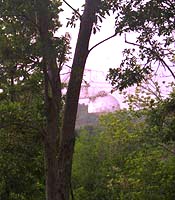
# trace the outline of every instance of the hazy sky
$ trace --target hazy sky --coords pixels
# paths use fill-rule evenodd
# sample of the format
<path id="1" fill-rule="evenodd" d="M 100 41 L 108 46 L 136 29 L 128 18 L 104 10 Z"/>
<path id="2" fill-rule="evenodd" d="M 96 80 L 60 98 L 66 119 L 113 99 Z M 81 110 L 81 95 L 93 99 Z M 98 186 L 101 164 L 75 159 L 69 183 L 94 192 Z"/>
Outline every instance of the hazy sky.
<path id="1" fill-rule="evenodd" d="M 96 92 L 100 92 L 97 90 L 103 90 L 109 93 L 112 88 L 110 84 L 106 82 L 104 84 L 107 72 L 108 71 L 110 67 L 111 68 L 115 67 L 120 64 L 122 57 L 122 51 L 126 45 L 125 46 L 124 40 L 124 36 L 120 37 L 118 36 L 98 46 L 97 48 L 93 49 L 91 53 L 90 53 L 86 63 L 86 69 L 90 69 L 100 71 L 104 71 L 103 76 L 99 74 L 93 74 L 99 78 L 96 77 L 94 80 L 87 80 L 90 84 L 92 88 L 88 91 L 93 94 L 90 94 L 90 96 L 95 94 L 94 92 L 94 88 L 96 88 Z M 60 30 L 59 31 L 59 35 L 64 34 L 66 33 L 64 32 L 69 32 L 71 36 L 71 41 L 72 53 L 71 57 L 73 57 L 73 55 L 75 47 L 78 34 L 79 26 L 79 22 L 77 22 L 77 24 L 76 28 L 66 28 L 66 26 L 65 26 L 67 22 L 66 18 L 72 17 L 71 16 L 72 11 L 64 2 L 63 4 L 63 10 L 64 10 L 60 15 L 60 19 L 63 25 L 62 29 Z M 115 31 L 114 26 L 114 16 L 110 16 L 112 17 L 107 17 L 101 25 L 101 30 L 94 35 L 92 35 L 90 42 L 90 47 L 94 46 L 94 45 L 108 37 L 114 34 Z M 82 6 L 84 2 L 83 0 L 67 0 L 67 2 L 69 2 L 72 7 L 77 8 L 81 8 L 81 4 Z M 122 104 L 123 100 L 123 97 L 116 92 L 112 94 L 112 95 L 116 97 L 120 103 L 120 107 L 124 107 L 127 106 Z M 97 83 L 94 81 L 98 79 L 101 79 L 101 83 Z M 72 61 L 72 60 L 70 60 L 69 64 L 71 67 Z M 86 80 L 86 71 L 85 73 L 85 77 L 84 77 Z"/>
<path id="2" fill-rule="evenodd" d="M 93 50 L 89 55 L 88 60 L 87 58 L 86 68 L 106 71 L 111 67 L 114 67 L 120 63 L 122 56 L 122 51 L 124 47 L 124 36 L 120 37 L 118 36 L 102 44 Z M 107 17 L 102 24 L 102 27 L 100 32 L 98 32 L 94 35 L 92 35 L 90 43 L 90 47 L 94 45 L 104 39 L 110 36 L 114 33 L 114 16 L 110 16 L 112 17 Z M 63 25 L 61 33 L 65 33 L 66 31 L 70 33 L 72 39 L 71 40 L 72 51 L 74 50 L 78 33 L 79 26 L 79 22 L 77 22 L 77 24 L 76 28 L 66 28 L 65 25 L 67 20 L 65 19 L 71 16 L 72 10 L 64 3 L 63 2 L 63 7 L 64 11 L 60 16 L 62 23 L 63 21 Z M 82 0 L 67 0 L 71 5 L 72 7 L 76 8 L 80 8 L 84 1 Z"/>
<path id="3" fill-rule="evenodd" d="M 124 36 L 117 36 L 100 45 L 91 52 L 87 60 L 86 65 L 86 69 L 98 70 L 99 71 L 103 71 L 106 73 L 111 68 L 119 66 L 120 63 L 122 59 L 122 52 L 124 48 L 131 47 L 124 42 Z M 71 16 L 72 11 L 64 2 L 63 4 L 63 11 L 60 16 L 61 21 L 63 25 L 62 29 L 60 31 L 59 29 L 59 34 L 65 34 L 65 32 L 69 32 L 71 36 L 71 41 L 72 53 L 71 57 L 73 57 L 73 55 L 75 47 L 78 34 L 79 26 L 79 22 L 77 22 L 77 24 L 76 28 L 66 28 L 66 26 L 65 26 L 67 22 L 66 18 L 72 17 Z M 90 43 L 90 47 L 94 46 L 96 44 L 106 38 L 114 34 L 114 20 L 115 16 L 110 16 L 112 17 L 107 17 L 102 24 L 101 31 L 96 33 L 95 35 L 92 35 Z M 84 1 L 85 0 L 67 0 L 67 1 L 72 7 L 81 9 L 81 5 L 83 5 Z M 136 38 L 136 34 L 127 34 L 127 40 L 130 41 L 134 42 L 135 38 Z M 123 100 L 122 96 L 115 92 L 114 96 L 116 96 L 119 101 L 122 102 Z M 70 60 L 69 64 L 71 67 L 72 60 Z M 132 92 L 133 90 L 131 87 L 130 91 Z M 164 69 L 163 72 L 164 74 Z"/>

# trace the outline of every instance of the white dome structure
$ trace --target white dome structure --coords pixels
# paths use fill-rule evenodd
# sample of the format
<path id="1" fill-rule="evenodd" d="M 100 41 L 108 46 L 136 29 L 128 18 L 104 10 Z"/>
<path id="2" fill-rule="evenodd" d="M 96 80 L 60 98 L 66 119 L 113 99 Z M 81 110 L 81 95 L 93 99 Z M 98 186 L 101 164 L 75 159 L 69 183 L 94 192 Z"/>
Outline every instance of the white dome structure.
<path id="1" fill-rule="evenodd" d="M 102 91 L 98 93 L 99 94 L 92 98 L 90 98 L 90 101 L 88 105 L 88 113 L 104 113 L 113 112 L 120 109 L 120 105 L 116 98 L 111 95 L 106 94 L 106 93 Z"/>

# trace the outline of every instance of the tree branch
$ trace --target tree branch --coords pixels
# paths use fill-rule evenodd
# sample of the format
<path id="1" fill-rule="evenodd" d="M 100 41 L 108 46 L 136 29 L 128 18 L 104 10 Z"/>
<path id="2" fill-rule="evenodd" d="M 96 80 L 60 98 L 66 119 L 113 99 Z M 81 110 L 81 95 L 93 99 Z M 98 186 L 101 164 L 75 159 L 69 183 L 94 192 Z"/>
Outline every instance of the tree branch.
<path id="1" fill-rule="evenodd" d="M 155 52 L 157 57 L 164 66 L 169 70 L 175 80 L 175 75 L 171 69 L 167 64 L 159 55 L 157 51 Z M 149 44 L 152 45 L 150 41 L 149 40 Z"/>
<path id="2" fill-rule="evenodd" d="M 159 91 L 157 95 L 156 92 L 154 92 L 149 86 L 148 88 L 143 85 L 141 85 L 142 88 L 146 90 L 152 94 L 156 97 L 158 101 L 161 101 L 160 95 Z M 157 91 L 157 90 L 156 89 L 156 91 Z"/>
<path id="3" fill-rule="evenodd" d="M 103 40 L 96 44 L 92 47 L 89 49 L 88 54 L 95 48 L 105 42 L 111 39 L 117 35 L 117 33 L 116 33 L 111 36 Z"/>
<path id="4" fill-rule="evenodd" d="M 157 58 L 169 71 L 175 80 L 175 75 L 171 69 L 168 65 L 160 56 L 157 51 L 155 51 L 149 48 L 139 44 L 127 41 L 126 37 L 126 33 L 125 36 L 125 43 L 129 44 L 143 48 L 147 49 L 148 50 L 154 54 L 155 54 Z M 149 41 L 150 45 L 153 45 L 150 43 Z"/>
<path id="5" fill-rule="evenodd" d="M 81 21 L 81 16 L 79 12 L 74 8 L 65 0 L 62 1 L 75 12 L 80 18 Z"/>

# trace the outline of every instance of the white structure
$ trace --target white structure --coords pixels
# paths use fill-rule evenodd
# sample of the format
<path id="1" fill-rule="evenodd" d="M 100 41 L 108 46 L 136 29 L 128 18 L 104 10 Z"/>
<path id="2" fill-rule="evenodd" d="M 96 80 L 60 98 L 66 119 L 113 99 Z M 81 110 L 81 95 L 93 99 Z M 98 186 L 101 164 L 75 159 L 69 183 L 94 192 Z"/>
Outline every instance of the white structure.
<path id="1" fill-rule="evenodd" d="M 90 98 L 90 101 L 88 105 L 88 112 L 91 113 L 102 113 L 113 112 L 120 109 L 120 107 L 119 103 L 116 98 L 111 95 L 107 95 L 107 94 L 104 96 L 97 96 L 97 97 L 93 99 L 94 98 Z"/>
<path id="2" fill-rule="evenodd" d="M 118 101 L 111 93 L 112 88 L 110 84 L 106 81 L 106 76 L 105 72 L 101 71 L 97 71 L 88 69 L 85 69 L 83 80 L 80 93 L 79 104 L 84 104 L 88 106 L 88 113 L 98 113 L 113 112 L 116 110 L 120 109 L 120 106 Z M 62 81 L 66 83 L 69 79 L 69 73 L 65 73 L 68 75 L 62 77 Z"/>
<path id="3" fill-rule="evenodd" d="M 84 79 L 82 84 L 80 96 L 79 103 L 82 104 L 88 105 L 88 113 L 100 113 L 113 112 L 116 110 L 120 109 L 120 106 L 118 101 L 115 97 L 111 95 L 111 90 L 112 88 L 110 84 L 106 81 L 106 77 L 105 73 L 101 71 L 97 71 L 91 70 L 86 69 L 85 72 Z"/>

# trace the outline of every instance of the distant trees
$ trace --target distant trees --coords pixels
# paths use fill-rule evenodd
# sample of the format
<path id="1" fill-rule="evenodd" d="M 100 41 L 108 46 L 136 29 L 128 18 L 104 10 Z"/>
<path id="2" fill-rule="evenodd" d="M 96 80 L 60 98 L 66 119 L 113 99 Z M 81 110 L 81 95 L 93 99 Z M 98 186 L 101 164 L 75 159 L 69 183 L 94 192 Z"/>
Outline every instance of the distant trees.
<path id="1" fill-rule="evenodd" d="M 161 199 L 168 200 L 173 200 L 175 196 L 174 181 L 175 159 L 174 146 L 175 148 L 174 133 L 175 128 L 173 125 L 174 123 L 173 110 L 171 111 L 167 108 L 173 106 L 174 98 L 169 98 L 152 111 L 117 111 L 116 113 L 104 115 L 101 119 L 99 129 L 90 130 L 86 129 L 82 130 L 80 135 L 77 139 L 74 157 L 73 168 L 73 182 L 74 194 L 76 199 L 89 199 L 93 200 L 100 199 L 129 199 L 133 200 L 138 199 L 152 199 L 157 200 Z"/>

